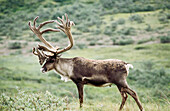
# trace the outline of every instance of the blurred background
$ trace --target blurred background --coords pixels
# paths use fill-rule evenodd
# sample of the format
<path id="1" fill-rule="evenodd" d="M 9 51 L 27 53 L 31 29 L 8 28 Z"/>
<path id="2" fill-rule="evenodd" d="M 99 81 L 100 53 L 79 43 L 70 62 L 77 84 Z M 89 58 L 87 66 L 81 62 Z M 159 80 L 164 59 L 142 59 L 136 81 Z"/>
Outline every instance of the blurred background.
<path id="1" fill-rule="evenodd" d="M 39 71 L 41 67 L 38 62 L 38 58 L 32 54 L 32 48 L 38 44 L 42 44 L 38 38 L 30 30 L 28 26 L 28 22 L 33 20 L 38 15 L 37 25 L 48 20 L 56 20 L 58 16 L 60 17 L 66 13 L 68 14 L 69 19 L 73 21 L 76 25 L 72 28 L 72 32 L 74 40 L 74 47 L 70 50 L 62 54 L 62 57 L 74 57 L 79 56 L 91 59 L 119 59 L 127 62 L 133 64 L 134 68 L 130 70 L 130 74 L 127 78 L 129 85 L 137 92 L 145 110 L 148 111 L 152 110 L 157 111 L 167 111 L 170 107 L 170 35 L 170 0 L 0 0 L 0 110 L 38 110 L 80 110 L 79 105 L 76 86 L 71 82 L 66 83 L 60 80 L 60 76 L 51 71 L 45 74 L 43 74 Z M 82 110 L 89 111 L 103 111 L 118 110 L 121 101 L 121 97 L 117 87 L 113 85 L 112 87 L 99 88 L 90 86 L 85 86 L 84 107 Z M 66 47 L 68 44 L 68 38 L 62 32 L 44 34 L 44 38 L 55 46 Z M 129 97 L 124 108 L 125 111 L 134 111 L 138 110 L 137 104 L 130 96 Z M 55 24 L 50 24 L 44 27 L 55 28 Z"/>

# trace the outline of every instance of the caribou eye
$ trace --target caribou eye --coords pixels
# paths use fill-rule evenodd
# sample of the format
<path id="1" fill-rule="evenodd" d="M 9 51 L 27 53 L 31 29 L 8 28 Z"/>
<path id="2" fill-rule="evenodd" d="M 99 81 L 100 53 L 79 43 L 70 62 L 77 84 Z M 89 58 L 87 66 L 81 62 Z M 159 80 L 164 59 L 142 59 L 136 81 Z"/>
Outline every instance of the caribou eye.
<path id="1" fill-rule="evenodd" d="M 48 61 L 51 63 L 52 63 L 55 61 L 53 60 Z"/>

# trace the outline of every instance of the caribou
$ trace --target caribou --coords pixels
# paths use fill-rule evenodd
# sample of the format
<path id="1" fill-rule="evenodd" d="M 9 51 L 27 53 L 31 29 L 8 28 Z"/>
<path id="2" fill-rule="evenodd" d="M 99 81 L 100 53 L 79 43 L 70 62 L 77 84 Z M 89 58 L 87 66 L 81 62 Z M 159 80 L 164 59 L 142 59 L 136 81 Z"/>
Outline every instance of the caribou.
<path id="1" fill-rule="evenodd" d="M 126 101 L 128 96 L 127 94 L 128 94 L 133 97 L 141 111 L 143 110 L 143 108 L 139 99 L 136 92 L 131 89 L 128 84 L 126 80 L 127 75 L 128 76 L 129 72 L 129 68 L 133 68 L 133 65 L 125 62 L 121 60 L 115 59 L 99 60 L 95 60 L 87 59 L 82 57 L 66 58 L 62 58 L 60 54 L 69 50 L 73 47 L 73 40 L 71 31 L 71 27 L 75 25 L 74 22 L 69 20 L 67 14 L 64 14 L 66 15 L 61 17 L 63 18 L 58 17 L 58 21 L 54 20 L 46 21 L 42 23 L 37 27 L 36 26 L 36 20 L 39 18 L 37 17 L 33 20 L 33 24 L 32 26 L 30 21 L 28 24 L 31 30 L 40 40 L 42 42 L 46 45 L 45 46 L 41 45 L 36 46 L 38 47 L 33 47 L 33 54 L 38 56 L 40 65 L 43 65 L 41 69 L 42 73 L 43 73 L 47 72 L 51 70 L 54 70 L 62 77 L 60 78 L 66 82 L 70 80 L 74 82 L 76 85 L 78 90 L 80 106 L 81 108 L 83 104 L 83 89 L 84 85 L 91 85 L 99 87 L 111 86 L 112 84 L 116 85 L 121 95 L 122 99 L 122 101 L 119 110 L 123 110 L 122 109 Z M 54 47 L 48 42 L 46 40 L 42 35 L 46 32 L 50 32 L 49 31 L 55 32 L 59 32 L 61 31 L 65 33 L 69 40 L 69 45 L 66 47 L 62 49 L 58 47 L 59 46 Z M 55 29 L 49 28 L 45 29 L 42 31 L 39 30 L 45 25 L 50 23 L 56 23 L 57 25 Z"/>

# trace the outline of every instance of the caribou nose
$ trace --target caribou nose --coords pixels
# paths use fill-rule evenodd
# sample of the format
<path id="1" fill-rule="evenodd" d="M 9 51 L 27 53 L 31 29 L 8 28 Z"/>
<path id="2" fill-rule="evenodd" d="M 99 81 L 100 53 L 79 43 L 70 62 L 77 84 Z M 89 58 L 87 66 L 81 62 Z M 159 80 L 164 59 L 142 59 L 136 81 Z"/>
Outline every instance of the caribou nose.
<path id="1" fill-rule="evenodd" d="M 46 68 L 42 68 L 39 70 L 43 73 L 47 72 L 47 69 Z"/>

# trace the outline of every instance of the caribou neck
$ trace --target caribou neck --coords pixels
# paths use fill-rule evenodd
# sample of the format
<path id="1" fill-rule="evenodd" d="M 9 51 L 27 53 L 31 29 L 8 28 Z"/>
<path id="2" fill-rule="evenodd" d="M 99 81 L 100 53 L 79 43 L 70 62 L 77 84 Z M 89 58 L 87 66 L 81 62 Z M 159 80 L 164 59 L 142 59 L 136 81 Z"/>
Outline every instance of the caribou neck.
<path id="1" fill-rule="evenodd" d="M 73 66 L 73 59 L 71 58 L 56 58 L 58 59 L 54 65 L 54 67 L 55 71 L 62 75 L 62 76 L 69 77 L 69 79 L 72 74 Z"/>

